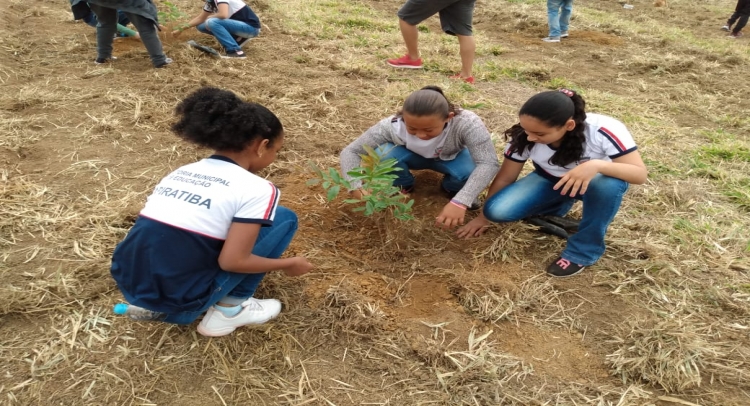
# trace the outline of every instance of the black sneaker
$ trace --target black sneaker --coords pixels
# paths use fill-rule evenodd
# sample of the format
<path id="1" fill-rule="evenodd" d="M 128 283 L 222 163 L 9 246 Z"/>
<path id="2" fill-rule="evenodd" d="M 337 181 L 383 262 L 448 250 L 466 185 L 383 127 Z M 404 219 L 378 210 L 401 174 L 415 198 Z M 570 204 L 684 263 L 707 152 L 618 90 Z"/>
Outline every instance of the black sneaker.
<path id="1" fill-rule="evenodd" d="M 559 257 L 549 265 L 546 270 L 547 274 L 553 277 L 563 278 L 572 276 L 577 274 L 581 272 L 585 269 L 585 266 L 573 263 L 572 262 L 561 257 Z"/>
<path id="2" fill-rule="evenodd" d="M 233 59 L 245 59 L 246 55 L 243 51 L 239 50 L 240 51 L 231 52 L 227 52 L 224 58 Z"/>
<path id="3" fill-rule="evenodd" d="M 566 217 L 554 216 L 546 215 L 538 216 L 548 222 L 562 228 L 570 234 L 577 232 L 580 225 L 580 220 L 573 219 Z"/>
<path id="4" fill-rule="evenodd" d="M 163 68 L 172 63 L 173 63 L 173 61 L 172 59 L 167 57 L 163 63 L 159 65 L 155 66 L 155 68 Z"/>
<path id="5" fill-rule="evenodd" d="M 567 231 L 561 227 L 550 222 L 543 218 L 538 216 L 533 216 L 535 217 L 530 217 L 523 220 L 524 221 L 535 226 L 539 227 L 539 231 L 548 234 L 556 236 L 563 239 L 567 239 L 569 235 Z"/>
<path id="6" fill-rule="evenodd" d="M 241 36 L 234 36 L 233 38 L 240 48 L 241 48 L 248 42 L 253 38 L 239 37 Z"/>
<path id="7" fill-rule="evenodd" d="M 113 56 L 109 56 L 111 57 L 105 58 L 97 57 L 95 60 L 95 64 L 99 65 L 109 63 L 115 61 L 117 58 Z"/>

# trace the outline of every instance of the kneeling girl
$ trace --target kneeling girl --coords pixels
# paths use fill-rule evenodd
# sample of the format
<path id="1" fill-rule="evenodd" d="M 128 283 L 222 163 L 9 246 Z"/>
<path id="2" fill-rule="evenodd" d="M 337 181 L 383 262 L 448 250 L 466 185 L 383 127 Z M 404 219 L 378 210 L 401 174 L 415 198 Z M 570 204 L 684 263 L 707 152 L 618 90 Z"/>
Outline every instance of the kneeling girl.
<path id="1" fill-rule="evenodd" d="M 630 184 L 643 184 L 647 178 L 647 171 L 631 135 L 624 124 L 613 118 L 597 114 L 586 114 L 584 98 L 572 91 L 564 89 L 540 93 L 530 98 L 519 111 L 519 122 L 504 133 L 509 142 L 505 149 L 503 165 L 490 187 L 483 213 L 458 231 L 459 237 L 470 237 L 482 234 L 488 222 L 510 222 L 540 215 L 564 216 L 576 200 L 583 201 L 583 213 L 578 232 L 568 238 L 565 250 L 547 268 L 547 274 L 558 277 L 573 276 L 598 260 L 605 251 L 604 237 L 608 227 L 619 209 L 623 196 Z M 527 159 L 532 160 L 535 170 L 524 178 L 517 180 Z"/>
<path id="2" fill-rule="evenodd" d="M 297 230 L 297 217 L 294 212 L 278 205 L 279 191 L 274 184 L 255 174 L 273 162 L 284 141 L 283 125 L 272 112 L 258 104 L 245 102 L 231 92 L 212 88 L 202 88 L 189 96 L 177 106 L 178 121 L 171 128 L 180 138 L 215 151 L 210 157 L 181 167 L 166 176 L 156 186 L 127 236 L 114 250 L 111 273 L 129 304 L 159 314 L 158 320 L 178 324 L 190 324 L 205 312 L 197 332 L 207 336 L 224 336 L 245 325 L 262 324 L 276 317 L 282 309 L 277 299 L 258 299 L 252 296 L 266 273 L 278 269 L 290 277 L 307 273 L 313 267 L 304 257 L 281 258 Z"/>
<path id="3" fill-rule="evenodd" d="M 394 185 L 401 188 L 403 193 L 411 192 L 415 184 L 415 179 L 410 170 L 430 169 L 444 175 L 441 184 L 444 191 L 452 198 L 443 208 L 436 220 L 438 227 L 451 228 L 463 224 L 466 210 L 479 208 L 478 196 L 492 180 L 499 168 L 497 155 L 490 134 L 481 119 L 475 113 L 455 107 L 446 97 L 440 87 L 428 86 L 410 94 L 406 99 L 401 111 L 380 121 L 342 150 L 340 158 L 342 171 L 355 189 L 351 193 L 356 197 L 361 197 L 360 183 L 345 175 L 359 165 L 366 146 L 376 149 L 382 153 L 384 159 L 396 159 L 399 170 Z"/>

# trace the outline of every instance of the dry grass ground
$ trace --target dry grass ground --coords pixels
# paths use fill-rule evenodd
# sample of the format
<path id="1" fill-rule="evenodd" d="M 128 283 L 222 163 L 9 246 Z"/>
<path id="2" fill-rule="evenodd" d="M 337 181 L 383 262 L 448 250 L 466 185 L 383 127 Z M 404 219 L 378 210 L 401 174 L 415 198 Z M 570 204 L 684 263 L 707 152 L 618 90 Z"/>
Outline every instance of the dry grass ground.
<path id="1" fill-rule="evenodd" d="M 614 1 L 577 0 L 570 38 L 557 46 L 538 41 L 546 32 L 545 3 L 539 0 L 478 1 L 476 14 L 477 52 L 475 88 L 445 78 L 458 67 L 456 39 L 441 35 L 435 18 L 420 28 L 425 71 L 393 71 L 383 60 L 403 52 L 395 15 L 401 0 L 267 0 L 251 2 L 265 24 L 262 35 L 245 47 L 250 59 L 240 61 L 213 60 L 183 45 L 190 38 L 213 45 L 211 40 L 195 32 L 164 41 L 167 54 L 177 61 L 165 70 L 152 70 L 139 42 L 116 42 L 116 64 L 94 67 L 94 29 L 72 21 L 66 0 L 7 0 L 0 4 L 0 322 L 0 402 L 10 405 L 248 405 L 387 405 L 448 404 L 465 405 L 744 405 L 750 403 L 750 170 L 750 105 L 746 71 L 750 58 L 747 40 L 730 41 L 719 29 L 735 5 L 728 0 L 670 1 L 667 7 L 654 7 L 650 1 L 635 1 L 631 11 Z M 526 98 L 541 89 L 568 86 L 583 92 L 593 110 L 620 118 L 630 127 L 651 170 L 647 185 L 632 187 L 608 235 L 608 251 L 599 263 L 573 279 L 548 280 L 542 268 L 564 245 L 521 224 L 499 225 L 478 240 L 460 241 L 430 224 L 442 204 L 434 175 L 419 174 L 415 222 L 387 225 L 360 217 L 338 202 L 327 204 L 317 189 L 305 186 L 307 161 L 333 167 L 340 149 L 374 122 L 394 111 L 405 94 L 427 84 L 441 85 L 452 99 L 481 115 L 498 139 Z M 269 276 L 258 295 L 281 298 L 286 308 L 277 322 L 219 339 L 203 338 L 191 327 L 138 323 L 110 313 L 121 296 L 108 273 L 111 251 L 126 233 L 154 184 L 170 170 L 207 154 L 177 141 L 168 131 L 175 103 L 200 85 L 226 87 L 277 112 L 287 129 L 287 148 L 266 174 L 281 187 L 283 203 L 298 212 L 302 225 L 290 253 L 309 256 L 318 270 L 300 279 Z M 184 14 L 198 13 L 200 1 L 173 0 Z"/>

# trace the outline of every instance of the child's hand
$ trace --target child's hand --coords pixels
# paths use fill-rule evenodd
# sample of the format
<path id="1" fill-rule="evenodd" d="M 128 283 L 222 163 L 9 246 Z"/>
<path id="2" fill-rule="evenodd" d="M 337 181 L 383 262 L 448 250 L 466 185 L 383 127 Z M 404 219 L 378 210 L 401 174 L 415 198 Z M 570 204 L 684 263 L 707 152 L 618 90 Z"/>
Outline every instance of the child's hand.
<path id="1" fill-rule="evenodd" d="M 464 220 L 466 209 L 465 207 L 461 207 L 451 202 L 447 203 L 439 215 L 436 219 L 436 225 L 444 229 L 451 229 L 457 226 L 464 224 Z"/>
<path id="2" fill-rule="evenodd" d="M 570 197 L 574 197 L 577 195 L 583 195 L 586 191 L 590 181 L 599 173 L 600 165 L 605 161 L 597 160 L 590 160 L 579 165 L 565 174 L 553 188 L 555 190 L 562 188 L 561 195 L 569 194 Z"/>
<path id="3" fill-rule="evenodd" d="M 458 228 L 456 233 L 459 238 L 466 239 L 481 236 L 487 229 L 489 225 L 489 221 L 485 218 L 483 214 L 481 214 L 475 218 L 465 225 Z"/>
<path id="4" fill-rule="evenodd" d="M 291 277 L 304 275 L 313 269 L 313 265 L 304 257 L 295 257 L 291 259 L 295 262 L 290 266 L 282 270 L 286 275 Z"/>
<path id="5" fill-rule="evenodd" d="M 171 32 L 172 36 L 176 37 L 180 35 L 182 31 L 183 30 L 176 29 Z"/>
<path id="6" fill-rule="evenodd" d="M 355 199 L 362 199 L 362 197 L 368 195 L 369 193 L 362 189 L 351 190 L 350 193 L 351 197 Z"/>

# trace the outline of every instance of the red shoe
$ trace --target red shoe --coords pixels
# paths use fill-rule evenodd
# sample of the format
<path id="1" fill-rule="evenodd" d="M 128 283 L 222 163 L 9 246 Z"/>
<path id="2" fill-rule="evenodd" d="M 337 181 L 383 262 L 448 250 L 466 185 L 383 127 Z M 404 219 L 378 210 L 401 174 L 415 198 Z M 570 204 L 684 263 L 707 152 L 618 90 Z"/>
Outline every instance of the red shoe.
<path id="1" fill-rule="evenodd" d="M 401 68 L 418 69 L 422 68 L 422 59 L 420 58 L 416 59 L 412 59 L 408 54 L 396 59 L 388 59 L 387 64 L 395 68 Z"/>
<path id="2" fill-rule="evenodd" d="M 473 85 L 475 82 L 475 80 L 473 76 L 468 77 L 464 78 L 459 75 L 461 74 L 458 74 L 450 76 L 451 79 L 461 79 L 468 83 Z"/>

